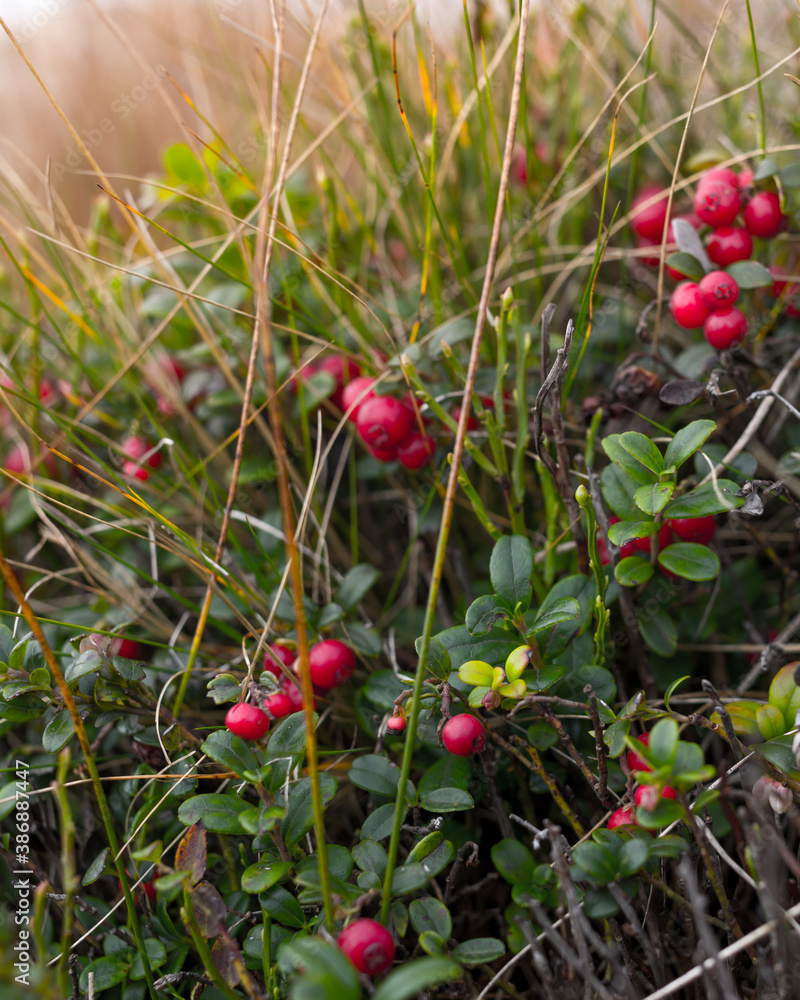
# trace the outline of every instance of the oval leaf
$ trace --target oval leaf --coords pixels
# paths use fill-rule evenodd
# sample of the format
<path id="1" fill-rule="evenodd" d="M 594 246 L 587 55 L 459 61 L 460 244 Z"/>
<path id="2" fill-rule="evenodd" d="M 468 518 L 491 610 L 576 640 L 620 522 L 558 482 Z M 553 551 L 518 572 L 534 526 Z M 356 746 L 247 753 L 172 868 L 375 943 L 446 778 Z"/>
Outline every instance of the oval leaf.
<path id="1" fill-rule="evenodd" d="M 713 579 L 717 576 L 720 570 L 720 562 L 718 556 L 706 546 L 695 543 L 680 542 L 666 547 L 658 555 L 658 561 L 664 568 L 681 577 L 694 581 L 705 581 Z"/>

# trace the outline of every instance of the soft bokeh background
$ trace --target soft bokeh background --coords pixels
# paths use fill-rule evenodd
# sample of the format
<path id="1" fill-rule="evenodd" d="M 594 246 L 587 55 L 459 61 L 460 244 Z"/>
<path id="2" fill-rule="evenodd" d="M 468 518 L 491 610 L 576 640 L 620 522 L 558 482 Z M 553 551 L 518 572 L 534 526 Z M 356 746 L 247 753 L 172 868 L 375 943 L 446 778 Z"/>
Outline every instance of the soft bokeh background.
<path id="1" fill-rule="evenodd" d="M 236 149 L 253 149 L 266 98 L 271 39 L 269 0 L 0 0 L 0 12 L 43 81 L 106 171 L 136 178 L 158 168 L 163 149 L 173 140 L 193 141 L 187 126 L 209 138 L 209 132 L 164 74 L 164 68 Z M 33 75 L 6 37 L 0 32 L 0 172 L 23 178 L 36 200 L 45 197 L 44 176 L 49 168 L 50 188 L 80 217 L 85 217 L 95 184 L 68 130 Z M 319 56 L 305 102 L 307 137 L 330 120 L 331 108 L 343 108 L 353 97 L 347 77 L 347 46 L 363 46 L 363 38 L 352 20 L 358 13 L 357 0 L 332 0 Z M 678 49 L 669 66 L 693 80 L 721 5 L 721 0 L 675 0 L 659 13 L 658 52 Z M 536 60 L 551 64 L 571 30 L 578 0 L 533 0 L 534 21 L 530 36 Z M 793 0 L 758 0 L 753 4 L 763 66 L 785 54 L 785 24 L 799 15 Z M 440 59 L 464 32 L 462 0 L 420 0 L 415 9 L 422 30 L 430 21 Z M 624 12 L 633 60 L 646 37 L 651 0 L 606 0 L 595 7 L 611 19 Z M 742 51 L 739 35 L 746 32 L 744 0 L 732 0 L 712 61 L 724 72 L 727 51 Z M 319 8 L 319 0 L 292 0 L 289 50 L 295 61 L 302 58 L 313 11 Z M 371 0 L 365 4 L 379 37 L 390 39 L 392 27 L 407 9 L 405 0 Z M 489 0 L 471 6 L 473 17 L 483 8 L 485 18 L 507 19 L 508 0 Z M 627 67 L 596 66 L 595 79 L 618 78 Z M 593 57 L 602 59 L 602 29 L 597 24 Z M 593 96 L 602 101 L 602 82 Z M 730 77 L 735 80 L 737 67 L 729 66 Z"/>

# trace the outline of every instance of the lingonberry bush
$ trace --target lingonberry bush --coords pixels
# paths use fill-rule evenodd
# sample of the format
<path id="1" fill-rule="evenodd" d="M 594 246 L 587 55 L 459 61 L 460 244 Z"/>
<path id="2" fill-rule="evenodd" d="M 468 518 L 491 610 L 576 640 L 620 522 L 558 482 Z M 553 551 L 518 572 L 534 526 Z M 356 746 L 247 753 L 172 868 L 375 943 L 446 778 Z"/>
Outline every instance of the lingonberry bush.
<path id="1" fill-rule="evenodd" d="M 280 17 L 255 69 L 227 66 L 242 95 L 253 80 L 272 94 L 219 123 L 184 79 L 192 137 L 166 149 L 161 175 L 122 184 L 83 149 L 104 190 L 83 220 L 71 220 L 44 172 L 41 207 L 12 170 L 3 188 L 2 377 L 0 728 L 5 779 L 0 790 L 4 997 L 135 999 L 169 997 L 405 1000 L 412 997 L 795 998 L 800 986 L 794 939 L 800 916 L 797 554 L 800 550 L 797 79 L 786 71 L 800 30 L 790 4 L 775 2 L 785 20 L 777 37 L 746 2 L 720 20 L 725 32 L 651 35 L 629 4 L 588 3 L 562 15 L 512 4 L 511 21 L 467 14 L 463 44 L 441 60 L 411 8 L 382 18 L 364 4 L 331 61 L 323 21 L 311 22 L 299 57 Z"/>

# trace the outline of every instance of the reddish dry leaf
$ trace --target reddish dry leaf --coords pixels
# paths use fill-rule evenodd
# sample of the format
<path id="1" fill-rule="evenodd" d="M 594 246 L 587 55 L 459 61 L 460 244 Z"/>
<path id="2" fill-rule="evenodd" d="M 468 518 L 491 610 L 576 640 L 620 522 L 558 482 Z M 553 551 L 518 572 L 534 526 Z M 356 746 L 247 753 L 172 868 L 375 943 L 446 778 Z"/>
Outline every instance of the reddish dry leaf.
<path id="1" fill-rule="evenodd" d="M 180 842 L 176 852 L 175 866 L 177 871 L 187 871 L 191 873 L 191 885 L 197 884 L 205 872 L 207 856 L 206 833 L 202 820 L 190 827 Z"/>

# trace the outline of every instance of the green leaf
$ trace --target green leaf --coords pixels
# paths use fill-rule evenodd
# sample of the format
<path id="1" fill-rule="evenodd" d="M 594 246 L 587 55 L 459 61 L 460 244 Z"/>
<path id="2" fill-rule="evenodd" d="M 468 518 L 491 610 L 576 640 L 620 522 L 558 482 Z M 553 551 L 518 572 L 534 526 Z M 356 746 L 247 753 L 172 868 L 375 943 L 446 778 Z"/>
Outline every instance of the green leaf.
<path id="1" fill-rule="evenodd" d="M 249 803 L 233 796 L 216 793 L 198 795 L 184 801 L 178 809 L 178 819 L 188 827 L 201 820 L 208 831 L 217 833 L 238 834 L 246 833 L 240 822 L 240 814 L 251 807 Z"/>
<path id="2" fill-rule="evenodd" d="M 268 915 L 283 926 L 295 928 L 302 928 L 306 922 L 304 913 L 296 898 L 287 890 L 279 886 L 275 886 L 266 892 L 259 895 L 259 902 Z"/>
<path id="3" fill-rule="evenodd" d="M 760 703 L 748 700 L 741 700 L 725 704 L 730 717 L 733 728 L 737 735 L 757 737 L 761 735 L 756 720 L 756 716 Z M 717 711 L 711 713 L 710 720 L 721 726 L 721 719 Z"/>
<path id="4" fill-rule="evenodd" d="M 778 737 L 784 735 L 787 729 L 787 723 L 782 713 L 774 704 L 760 705 L 756 713 L 756 721 L 761 734 L 765 740 L 770 740 Z"/>
<path id="5" fill-rule="evenodd" d="M 428 648 L 427 663 L 427 669 L 435 676 L 441 680 L 447 680 L 453 668 L 450 652 L 440 638 L 431 637 Z M 416 639 L 415 646 L 418 656 L 421 649 L 422 637 Z"/>
<path id="6" fill-rule="evenodd" d="M 426 930 L 419 935 L 419 947 L 428 955 L 436 956 L 443 955 L 445 950 L 445 942 L 443 938 L 434 931 Z"/>
<path id="7" fill-rule="evenodd" d="M 46 753 L 56 754 L 68 743 L 75 731 L 75 723 L 68 711 L 63 709 L 47 724 L 42 737 L 42 745 Z"/>
<path id="8" fill-rule="evenodd" d="M 657 609 L 651 613 L 639 607 L 636 612 L 640 634 L 649 648 L 659 655 L 668 658 L 673 656 L 677 648 L 677 626 L 664 609 Z"/>
<path id="9" fill-rule="evenodd" d="M 526 671 L 524 678 L 529 692 L 535 694 L 544 692 L 560 680 L 567 672 L 567 668 L 564 664 L 556 663 L 552 663 L 544 665 L 540 670 L 532 669 Z"/>
<path id="10" fill-rule="evenodd" d="M 358 787 L 377 794 L 392 797 L 396 794 L 400 773 L 400 769 L 381 755 L 369 754 L 355 759 L 348 773 L 349 780 Z M 407 792 L 407 797 L 413 801 L 413 797 Z"/>
<path id="11" fill-rule="evenodd" d="M 640 484 L 644 485 L 658 481 L 658 474 L 651 471 L 635 458 L 631 454 L 621 443 L 621 435 L 613 434 L 603 439 L 601 443 L 603 448 L 610 459 L 619 465 L 628 476 Z M 663 459 L 661 467 L 663 469 Z"/>
<path id="12" fill-rule="evenodd" d="M 443 840 L 438 846 L 423 858 L 420 862 L 427 873 L 430 877 L 434 877 L 438 874 L 449 864 L 453 857 L 454 853 L 454 848 L 452 842 L 448 840 Z"/>
<path id="13" fill-rule="evenodd" d="M 82 878 L 81 885 L 86 886 L 93 884 L 104 873 L 107 861 L 110 854 L 110 848 L 105 847 L 89 866 Z"/>
<path id="14" fill-rule="evenodd" d="M 107 990 L 125 980 L 128 974 L 130 962 L 129 956 L 116 955 L 109 957 L 104 957 L 94 960 L 84 967 L 79 979 L 79 986 L 84 993 L 88 995 L 88 987 L 89 973 L 94 972 L 94 989 L 96 993 Z"/>
<path id="15" fill-rule="evenodd" d="M 423 864 L 414 862 L 397 867 L 393 875 L 392 882 L 392 896 L 404 895 L 418 890 L 425 886 L 432 875 Z"/>
<path id="16" fill-rule="evenodd" d="M 306 747 L 306 725 L 304 713 L 300 712 L 289 716 L 280 723 L 270 735 L 267 747 L 266 760 L 267 762 L 283 757 L 302 754 Z M 314 713 L 314 724 L 318 721 L 318 716 Z"/>
<path id="17" fill-rule="evenodd" d="M 769 270 L 762 264 L 753 260 L 741 260 L 730 265 L 726 270 L 736 282 L 740 289 L 749 289 L 765 287 L 771 287 L 774 280 Z"/>
<path id="18" fill-rule="evenodd" d="M 649 811 L 640 806 L 636 810 L 636 819 L 646 829 L 659 829 L 685 817 L 685 813 L 682 806 L 676 800 L 662 798 L 658 803 L 655 810 Z"/>
<path id="19" fill-rule="evenodd" d="M 310 830 L 314 822 L 311 792 L 311 781 L 310 777 L 304 777 L 290 789 L 287 813 L 281 824 L 281 831 L 287 846 L 292 848 Z M 337 790 L 337 782 L 334 776 L 326 771 L 319 774 L 319 782 L 322 799 L 323 809 L 329 804 Z"/>
<path id="20" fill-rule="evenodd" d="M 448 941 L 452 933 L 452 921 L 448 910 L 446 906 L 433 897 L 427 897 L 412 901 L 409 907 L 409 916 L 414 930 L 420 935 L 428 931 L 435 932 L 444 942 Z"/>
<path id="21" fill-rule="evenodd" d="M 390 836 L 393 827 L 395 811 L 395 803 L 388 803 L 378 807 L 367 817 L 362 826 L 361 833 L 362 838 L 371 840 L 380 841 Z M 404 813 L 408 811 L 406 806 Z"/>
<path id="22" fill-rule="evenodd" d="M 498 603 L 498 598 L 494 595 L 483 595 L 475 600 L 468 609 L 465 618 L 465 626 L 471 634 L 477 636 L 487 634 L 498 620 L 503 620 L 509 617 L 508 611 Z"/>
<path id="23" fill-rule="evenodd" d="M 784 735 L 752 748 L 754 752 L 768 761 L 788 776 L 795 776 L 797 771 L 797 765 L 792 746 L 794 735 Z"/>
<path id="24" fill-rule="evenodd" d="M 427 795 L 439 788 L 443 787 L 460 789 L 466 791 L 472 781 L 472 765 L 469 759 L 446 753 L 428 768 L 420 780 L 418 786 L 420 796 Z"/>
<path id="25" fill-rule="evenodd" d="M 795 715 L 800 707 L 800 687 L 795 683 L 794 676 L 796 664 L 792 663 L 787 665 L 780 669 L 773 679 L 770 685 L 768 697 L 769 702 L 780 710 L 785 718 L 786 722 L 794 724 Z"/>
<path id="26" fill-rule="evenodd" d="M 668 835 L 666 836 L 661 836 L 651 842 L 650 847 L 650 851 L 651 857 L 666 857 L 677 858 L 682 853 L 688 849 L 688 844 L 682 838 L 677 836 Z"/>
<path id="27" fill-rule="evenodd" d="M 634 498 L 636 505 L 646 513 L 654 515 L 660 512 L 672 496 L 676 485 L 672 482 L 663 482 L 640 487 L 635 493 Z"/>
<path id="28" fill-rule="evenodd" d="M 773 176 L 777 173 L 779 168 L 777 163 L 772 157 L 765 157 L 758 165 L 754 173 L 754 181 L 761 181 Z"/>
<path id="29" fill-rule="evenodd" d="M 164 154 L 164 164 L 168 175 L 173 184 L 183 184 L 194 189 L 205 187 L 206 181 L 205 171 L 192 149 L 186 143 L 175 143 L 168 148 Z"/>
<path id="30" fill-rule="evenodd" d="M 376 872 L 382 879 L 387 867 L 388 861 L 386 850 L 377 841 L 369 840 L 361 840 L 353 849 L 352 854 L 356 864 L 362 871 Z"/>
<path id="31" fill-rule="evenodd" d="M 501 940 L 489 937 L 476 938 L 460 943 L 453 949 L 452 957 L 463 965 L 469 967 L 483 964 L 497 960 L 505 954 L 506 948 Z"/>
<path id="32" fill-rule="evenodd" d="M 744 502 L 744 497 L 734 496 L 739 488 L 737 484 L 728 480 L 720 479 L 715 482 L 710 482 L 697 488 L 689 493 L 670 502 L 665 509 L 664 514 L 666 518 L 675 519 L 692 518 L 722 513 L 740 507 Z"/>
<path id="33" fill-rule="evenodd" d="M 202 751 L 212 759 L 222 764 L 241 778 L 246 770 L 253 772 L 258 769 L 259 763 L 249 744 L 239 737 L 227 730 L 220 729 L 210 734 L 201 747 Z"/>
<path id="34" fill-rule="evenodd" d="M 296 970 L 302 970 L 302 974 L 293 976 L 289 994 L 290 1000 L 359 1000 L 361 990 L 357 971 L 344 954 L 336 945 L 317 936 L 297 936 L 282 945 L 281 954 L 284 961 L 290 962 Z"/>
<path id="35" fill-rule="evenodd" d="M 466 791 L 456 788 L 443 787 L 443 788 L 434 789 L 426 794 L 420 796 L 420 806 L 431 813 L 463 811 L 471 808 L 475 805 L 472 796 Z"/>
<path id="36" fill-rule="evenodd" d="M 364 563 L 354 565 L 344 576 L 336 592 L 336 602 L 346 612 L 353 610 L 371 590 L 382 574 L 374 567 Z"/>
<path id="37" fill-rule="evenodd" d="M 638 519 L 639 513 L 633 501 L 633 495 L 637 487 L 637 481 L 616 464 L 612 464 L 605 467 L 601 473 L 601 491 L 605 501 L 614 513 L 623 520 Z"/>
<path id="38" fill-rule="evenodd" d="M 686 675 L 677 679 L 670 684 L 665 692 L 664 701 L 665 709 L 669 712 L 669 702 L 672 695 L 677 688 L 686 680 L 690 679 L 691 675 Z"/>
<path id="39" fill-rule="evenodd" d="M 65 678 L 68 684 L 69 684 L 85 675 L 98 671 L 102 665 L 103 659 L 98 651 L 94 649 L 91 649 L 79 654 L 70 662 L 65 671 Z"/>
<path id="40" fill-rule="evenodd" d="M 680 542 L 668 546 L 659 553 L 657 558 L 660 565 L 679 576 L 694 581 L 705 581 L 713 579 L 717 576 L 720 570 L 720 564 L 718 555 L 706 546 L 695 543 Z"/>
<path id="41" fill-rule="evenodd" d="M 623 558 L 618 562 L 614 572 L 615 579 L 623 586 L 633 587 L 645 582 L 653 575 L 654 570 L 650 562 L 641 556 L 636 555 Z"/>
<path id="42" fill-rule="evenodd" d="M 526 636 L 539 633 L 559 624 L 576 619 L 580 615 L 581 607 L 576 599 L 569 597 L 554 600 L 546 609 L 541 610 L 533 624 L 526 632 Z"/>
<path id="43" fill-rule="evenodd" d="M 503 665 L 509 653 L 519 645 L 519 634 L 493 629 L 490 638 L 474 638 L 464 626 L 456 626 L 438 633 L 436 638 L 442 642 L 451 657 L 451 669 L 457 669 L 463 663 L 469 660 L 483 660 L 494 666 Z"/>
<path id="44" fill-rule="evenodd" d="M 612 543 L 618 546 L 622 546 L 627 542 L 635 539 L 652 536 L 659 529 L 659 525 L 654 521 L 646 521 L 636 520 L 632 521 L 622 520 L 611 525 L 609 529 L 609 538 Z"/>
<path id="45" fill-rule="evenodd" d="M 436 829 L 427 834 L 423 835 L 419 841 L 413 847 L 406 859 L 407 863 L 420 862 L 424 859 L 441 844 L 444 839 L 443 831 Z"/>
<path id="46" fill-rule="evenodd" d="M 504 879 L 513 885 L 522 883 L 526 884 L 531 880 L 534 864 L 533 855 L 527 847 L 516 839 L 508 838 L 499 841 L 491 847 L 491 858 L 494 866 Z"/>
<path id="47" fill-rule="evenodd" d="M 441 957 L 425 957 L 410 962 L 406 962 L 388 974 L 371 996 L 371 1000 L 411 1000 L 423 991 L 440 984 L 459 979 L 462 973 L 461 967 L 450 959 Z"/>
<path id="48" fill-rule="evenodd" d="M 652 473 L 659 474 L 665 469 L 664 459 L 655 443 L 645 435 L 637 432 L 628 431 L 623 433 L 619 437 L 619 444 L 628 454 Z"/>
<path id="49" fill-rule="evenodd" d="M 619 869 L 623 876 L 629 876 L 641 868 L 647 861 L 649 857 L 649 845 L 639 836 L 625 841 L 619 853 Z"/>
<path id="50" fill-rule="evenodd" d="M 458 670 L 458 676 L 463 682 L 474 686 L 479 685 L 488 687 L 492 686 L 494 674 L 494 668 L 484 661 L 475 660 L 468 661 L 460 666 Z"/>
<path id="51" fill-rule="evenodd" d="M 793 162 L 778 171 L 782 186 L 786 188 L 793 188 L 800 187 L 800 164 Z"/>
<path id="52" fill-rule="evenodd" d="M 524 605 L 523 610 L 527 609 L 531 595 L 531 578 L 534 566 L 532 548 L 529 540 L 525 536 L 511 535 L 500 538 L 494 546 L 490 561 L 490 577 L 494 591 L 513 607 L 519 604 Z"/>
<path id="53" fill-rule="evenodd" d="M 616 914 L 619 909 L 619 905 L 609 891 L 604 888 L 588 890 L 584 897 L 585 914 L 591 919 L 605 919 Z"/>
<path id="54" fill-rule="evenodd" d="M 611 850 L 592 841 L 586 841 L 574 847 L 573 856 L 574 861 L 587 875 L 593 881 L 604 884 L 615 880 L 619 869 L 619 864 L 616 856 Z"/>
<path id="55" fill-rule="evenodd" d="M 167 953 L 163 944 L 158 940 L 154 938 L 148 938 L 144 940 L 145 951 L 147 954 L 151 969 L 156 969 L 163 965 L 167 960 Z M 130 969 L 130 978 L 135 981 L 144 979 L 145 975 L 144 965 L 141 954 L 137 952 Z"/>
<path id="56" fill-rule="evenodd" d="M 257 863 L 246 868 L 241 877 L 241 887 L 243 891 L 250 893 L 260 893 L 270 888 L 287 877 L 293 866 L 292 862 L 277 861 L 269 859 Z"/>
<path id="57" fill-rule="evenodd" d="M 688 253 L 679 251 L 668 255 L 666 260 L 666 264 L 683 275 L 695 281 L 701 280 L 705 276 L 705 271 L 702 265 L 695 257 Z"/>
<path id="58" fill-rule="evenodd" d="M 665 766 L 672 765 L 676 755 L 679 737 L 679 729 L 678 724 L 674 719 L 666 718 L 658 721 L 650 732 L 648 749 L 657 766 Z M 635 743 L 631 743 L 632 748 L 636 750 Z"/>
<path id="59" fill-rule="evenodd" d="M 696 420 L 682 428 L 677 432 L 667 447 L 664 459 L 666 467 L 672 466 L 676 469 L 702 446 L 716 428 L 716 423 L 711 420 Z"/>

